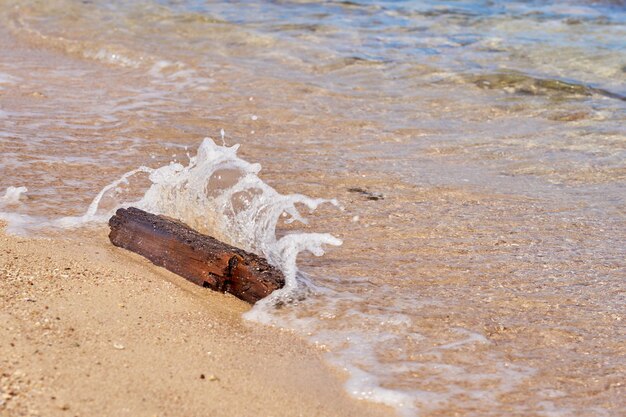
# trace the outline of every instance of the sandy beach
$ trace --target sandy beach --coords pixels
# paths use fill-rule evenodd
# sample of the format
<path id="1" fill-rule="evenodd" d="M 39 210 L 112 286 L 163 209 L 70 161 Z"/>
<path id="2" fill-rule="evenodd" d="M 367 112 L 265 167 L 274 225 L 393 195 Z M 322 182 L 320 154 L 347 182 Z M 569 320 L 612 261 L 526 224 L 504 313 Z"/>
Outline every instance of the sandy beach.
<path id="1" fill-rule="evenodd" d="M 544 2 L 431 1 L 97 0 L 0 0 L 0 224 L 0 305 L 0 416 L 169 416 L 626 417 L 626 7 L 624 1 L 551 0 Z M 236 298 L 201 288 L 109 243 L 107 221 L 122 206 L 178 219 L 197 231 L 263 257 L 284 273 L 286 287 L 252 308 Z"/>
<path id="2" fill-rule="evenodd" d="M 41 238 L 35 239 L 0 235 L 0 416 L 254 416 L 374 416 L 391 415 L 390 410 L 349 398 L 342 388 L 342 377 L 322 362 L 322 352 L 288 332 L 242 321 L 241 314 L 250 307 L 234 297 L 197 287 L 135 255 L 109 245 L 105 228 L 85 232 L 76 240 Z"/>

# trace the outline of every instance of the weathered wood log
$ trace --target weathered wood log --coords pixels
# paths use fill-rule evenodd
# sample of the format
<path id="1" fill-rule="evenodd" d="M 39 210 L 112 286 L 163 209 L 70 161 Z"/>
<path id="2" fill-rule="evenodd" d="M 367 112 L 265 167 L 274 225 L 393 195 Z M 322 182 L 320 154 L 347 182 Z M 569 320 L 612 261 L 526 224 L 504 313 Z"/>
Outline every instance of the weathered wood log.
<path id="1" fill-rule="evenodd" d="M 209 236 L 201 234 L 179 221 L 160 215 L 155 215 L 132 207 L 127 209 L 119 209 L 109 221 L 111 230 L 109 237 L 113 244 L 144 256 L 157 265 L 165 268 L 183 277 L 196 284 L 222 292 L 228 292 L 245 301 L 253 303 L 265 297 L 275 290 L 283 287 L 285 283 L 284 277 L 278 269 L 270 265 L 264 258 L 229 245 Z"/>

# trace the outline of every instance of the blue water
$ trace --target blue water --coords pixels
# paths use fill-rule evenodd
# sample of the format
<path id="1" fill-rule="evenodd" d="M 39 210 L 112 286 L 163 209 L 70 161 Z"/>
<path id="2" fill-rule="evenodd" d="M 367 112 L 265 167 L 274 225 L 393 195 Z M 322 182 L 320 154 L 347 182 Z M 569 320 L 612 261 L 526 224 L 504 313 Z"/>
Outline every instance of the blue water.
<path id="1" fill-rule="evenodd" d="M 460 74 L 490 73 L 504 70 L 517 71 L 533 77 L 556 79 L 599 87 L 613 88 L 614 93 L 624 98 L 624 25 L 626 21 L 626 6 L 620 2 L 586 2 L 580 1 L 532 2 L 454 1 L 428 2 L 424 1 L 264 2 L 208 2 L 186 1 L 173 6 L 166 2 L 159 2 L 177 12 L 197 13 L 299 44 L 298 58 L 312 66 L 319 64 L 317 53 L 389 65 L 387 69 L 392 71 L 399 66 L 424 62 Z M 400 69 L 396 77 L 409 76 Z M 263 55 L 266 51 L 261 46 L 256 53 Z M 255 53 L 250 59 L 258 59 Z"/>

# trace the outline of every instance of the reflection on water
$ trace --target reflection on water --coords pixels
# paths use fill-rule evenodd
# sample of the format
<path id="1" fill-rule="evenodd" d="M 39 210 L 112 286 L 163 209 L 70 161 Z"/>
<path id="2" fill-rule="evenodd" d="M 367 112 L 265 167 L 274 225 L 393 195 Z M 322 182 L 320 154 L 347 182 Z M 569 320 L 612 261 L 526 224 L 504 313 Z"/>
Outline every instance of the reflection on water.
<path id="1" fill-rule="evenodd" d="M 351 375 L 346 387 L 355 397 L 388 403 L 405 415 L 477 415 L 611 416 L 625 413 L 624 312 L 626 225 L 626 53 L 626 7 L 623 2 L 348 1 L 128 1 L 0 0 L 0 196 L 10 186 L 29 188 L 9 208 L 18 213 L 53 216 L 82 214 L 95 193 L 122 173 L 143 165 L 158 167 L 175 160 L 185 164 L 203 137 L 226 130 L 225 143 L 242 142 L 241 156 L 264 165 L 263 178 L 280 191 L 339 199 L 346 211 L 328 207 L 316 215 L 307 229 L 333 232 L 345 242 L 322 258 L 300 257 L 300 267 L 313 281 L 315 295 L 274 313 L 274 322 L 298 330 L 328 351 L 328 358 Z M 136 198 L 144 192 L 139 186 L 128 192 Z"/>

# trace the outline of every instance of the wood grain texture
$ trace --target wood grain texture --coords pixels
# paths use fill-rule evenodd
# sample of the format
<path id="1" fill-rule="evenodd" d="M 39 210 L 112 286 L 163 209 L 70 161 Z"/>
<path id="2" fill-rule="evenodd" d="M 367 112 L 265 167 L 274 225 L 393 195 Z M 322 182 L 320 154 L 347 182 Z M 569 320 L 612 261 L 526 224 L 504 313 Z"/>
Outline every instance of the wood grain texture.
<path id="1" fill-rule="evenodd" d="M 136 208 L 131 207 L 127 209 L 119 209 L 109 221 L 111 230 L 109 237 L 113 244 L 144 256 L 156 265 L 163 267 L 181 276 L 198 285 L 222 292 L 228 292 L 243 300 L 252 304 L 268 295 L 273 291 L 283 287 L 285 283 L 284 275 L 276 268 L 272 266 L 262 257 L 224 243 L 212 237 L 197 232 L 181 222 L 164 216 L 152 214 Z"/>

